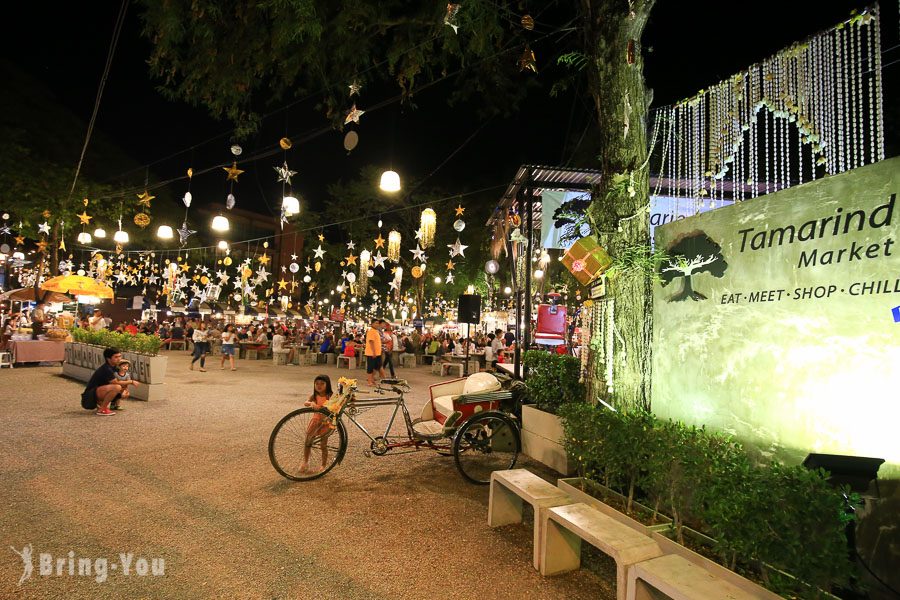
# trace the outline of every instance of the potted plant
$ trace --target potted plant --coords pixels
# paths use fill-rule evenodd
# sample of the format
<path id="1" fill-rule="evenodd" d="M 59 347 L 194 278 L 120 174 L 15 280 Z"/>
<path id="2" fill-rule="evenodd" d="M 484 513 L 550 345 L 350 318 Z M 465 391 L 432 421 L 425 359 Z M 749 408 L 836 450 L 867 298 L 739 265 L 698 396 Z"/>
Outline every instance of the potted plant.
<path id="1" fill-rule="evenodd" d="M 522 406 L 522 446 L 525 454 L 565 475 L 573 473 L 575 464 L 568 458 L 564 444 L 564 432 L 561 419 L 557 414 L 560 407 L 567 403 L 583 403 L 586 391 L 580 379 L 580 362 L 575 357 L 537 350 L 532 350 L 525 353 L 523 365 L 529 370 L 526 383 L 531 403 Z"/>
<path id="2" fill-rule="evenodd" d="M 103 350 L 108 347 L 118 348 L 122 352 L 123 358 L 131 363 L 131 376 L 143 384 L 132 389 L 132 397 L 148 400 L 164 397 L 163 385 L 167 364 L 167 357 L 159 354 L 161 340 L 155 335 L 118 333 L 106 330 L 72 329 L 73 342 L 66 342 L 66 359 L 63 365 L 63 374 L 82 381 L 87 381 L 98 366 L 103 363 Z"/>

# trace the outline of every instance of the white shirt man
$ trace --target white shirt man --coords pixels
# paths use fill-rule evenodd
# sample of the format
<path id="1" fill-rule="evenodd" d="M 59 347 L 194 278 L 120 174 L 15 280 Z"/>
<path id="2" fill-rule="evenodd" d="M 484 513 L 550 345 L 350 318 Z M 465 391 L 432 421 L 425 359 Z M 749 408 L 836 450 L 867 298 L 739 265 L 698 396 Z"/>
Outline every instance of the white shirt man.
<path id="1" fill-rule="evenodd" d="M 272 347 L 273 351 L 280 351 L 283 349 L 283 345 L 285 341 L 285 337 L 279 332 L 277 332 L 273 335 L 272 342 Z"/>

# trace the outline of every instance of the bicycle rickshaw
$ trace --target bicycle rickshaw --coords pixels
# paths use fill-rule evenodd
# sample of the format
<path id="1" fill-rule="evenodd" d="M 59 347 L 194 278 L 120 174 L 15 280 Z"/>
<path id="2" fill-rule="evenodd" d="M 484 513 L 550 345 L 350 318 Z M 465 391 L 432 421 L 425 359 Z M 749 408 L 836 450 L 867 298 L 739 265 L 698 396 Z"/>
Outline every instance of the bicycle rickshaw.
<path id="1" fill-rule="evenodd" d="M 383 379 L 375 390 L 376 396 L 362 397 L 356 387 L 356 380 L 340 378 L 336 392 L 323 408 L 304 407 L 289 413 L 278 422 L 271 434 L 268 447 L 270 461 L 278 473 L 291 480 L 306 481 L 322 477 L 343 460 L 349 443 L 345 419 L 350 421 L 369 439 L 370 445 L 363 453 L 367 456 L 381 456 L 398 449 L 409 451 L 431 449 L 443 455 L 452 455 L 460 474 L 471 483 L 484 484 L 490 482 L 491 471 L 509 469 L 515 465 L 521 446 L 519 422 L 511 411 L 512 392 L 500 390 L 500 382 L 490 373 L 477 373 L 467 378 L 430 385 L 430 401 L 426 403 L 419 418 L 412 420 L 403 396 L 411 389 L 405 379 Z M 380 406 L 394 406 L 393 411 L 383 433 L 374 437 L 357 419 L 362 413 Z M 400 435 L 390 432 L 399 411 L 402 415 L 406 431 Z M 317 465 L 312 472 L 307 468 L 310 464 Z"/>

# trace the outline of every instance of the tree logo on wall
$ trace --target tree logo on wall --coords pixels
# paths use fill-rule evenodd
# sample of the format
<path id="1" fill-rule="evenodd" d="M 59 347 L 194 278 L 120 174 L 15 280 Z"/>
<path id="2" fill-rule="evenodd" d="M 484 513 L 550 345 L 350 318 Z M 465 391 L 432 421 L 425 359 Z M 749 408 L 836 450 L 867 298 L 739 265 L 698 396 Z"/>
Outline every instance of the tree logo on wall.
<path id="1" fill-rule="evenodd" d="M 722 278 L 728 266 L 722 254 L 720 245 L 707 236 L 704 231 L 693 231 L 675 238 L 667 248 L 670 260 L 661 266 L 660 275 L 664 287 L 675 280 L 681 278 L 685 280 L 681 291 L 667 299 L 668 302 L 682 301 L 689 299 L 695 301 L 706 300 L 707 296 L 693 289 L 692 276 L 699 273 L 708 273 L 718 278 Z"/>

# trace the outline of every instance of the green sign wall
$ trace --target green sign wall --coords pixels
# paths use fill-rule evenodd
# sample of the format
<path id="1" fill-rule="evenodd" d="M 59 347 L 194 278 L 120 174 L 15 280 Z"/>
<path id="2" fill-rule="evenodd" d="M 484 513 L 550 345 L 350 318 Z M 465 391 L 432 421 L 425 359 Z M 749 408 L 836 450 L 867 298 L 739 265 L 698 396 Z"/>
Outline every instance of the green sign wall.
<path id="1" fill-rule="evenodd" d="M 731 433 L 770 456 L 798 462 L 811 452 L 877 457 L 888 460 L 880 475 L 900 476 L 900 244 L 900 157 L 656 228 L 656 247 L 667 249 L 674 259 L 662 267 L 662 281 L 654 286 L 653 410 L 655 414 Z"/>

